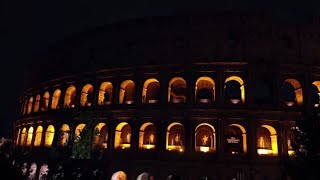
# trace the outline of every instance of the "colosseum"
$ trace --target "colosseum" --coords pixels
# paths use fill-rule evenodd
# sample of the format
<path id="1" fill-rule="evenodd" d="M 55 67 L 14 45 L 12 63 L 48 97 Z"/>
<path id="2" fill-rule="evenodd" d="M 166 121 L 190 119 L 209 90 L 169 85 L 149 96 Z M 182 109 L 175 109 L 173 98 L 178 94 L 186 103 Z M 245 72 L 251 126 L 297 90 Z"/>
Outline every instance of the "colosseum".
<path id="1" fill-rule="evenodd" d="M 27 87 L 21 97 L 21 115 L 14 123 L 14 151 L 16 155 L 27 155 L 15 163 L 20 165 L 22 175 L 29 179 L 59 179 L 63 176 L 70 180 L 74 175 L 86 179 L 136 180 L 156 179 L 214 180 L 281 179 L 287 176 L 284 163 L 294 152 L 291 145 L 292 131 L 298 121 L 310 121 L 309 117 L 314 117 L 312 124 L 319 127 L 318 114 L 320 87 L 320 46 L 319 19 L 315 18 L 307 23 L 296 23 L 284 22 L 268 16 L 259 14 L 218 13 L 190 15 L 147 17 L 111 23 L 99 28 L 75 35 L 51 46 L 34 58 L 35 63 L 30 66 L 26 77 Z"/>

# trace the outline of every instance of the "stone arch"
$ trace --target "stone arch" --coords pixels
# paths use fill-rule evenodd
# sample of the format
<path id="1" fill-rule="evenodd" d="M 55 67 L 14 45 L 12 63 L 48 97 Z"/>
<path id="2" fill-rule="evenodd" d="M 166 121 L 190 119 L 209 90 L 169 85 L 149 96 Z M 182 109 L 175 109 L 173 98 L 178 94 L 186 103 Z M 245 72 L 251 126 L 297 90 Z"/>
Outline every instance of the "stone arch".
<path id="1" fill-rule="evenodd" d="M 21 134 L 21 128 L 19 128 L 16 135 L 16 140 L 15 145 L 18 146 L 19 144 L 19 142 Z"/>
<path id="2" fill-rule="evenodd" d="M 111 82 L 103 82 L 100 87 L 98 100 L 98 104 L 101 105 L 110 105 L 112 101 L 113 90 L 113 86 Z"/>
<path id="3" fill-rule="evenodd" d="M 243 153 L 247 153 L 247 136 L 245 128 L 242 125 L 238 124 L 230 124 L 226 129 L 226 151 L 229 153 L 236 154 Z"/>
<path id="4" fill-rule="evenodd" d="M 123 81 L 120 87 L 119 98 L 119 104 L 133 104 L 134 102 L 135 87 L 135 83 L 131 80 L 127 80 Z"/>
<path id="5" fill-rule="evenodd" d="M 53 94 L 52 99 L 51 105 L 51 109 L 59 109 L 59 103 L 60 105 L 59 101 L 60 102 L 61 91 L 60 89 L 56 89 Z"/>
<path id="6" fill-rule="evenodd" d="M 153 176 L 146 172 L 141 173 L 139 176 L 138 176 L 136 180 L 150 180 L 151 178 L 154 179 Z"/>
<path id="7" fill-rule="evenodd" d="M 45 135 L 45 144 L 43 144 L 47 147 L 51 147 L 52 145 L 53 140 L 55 132 L 55 129 L 53 125 L 49 125 L 46 130 Z"/>
<path id="8" fill-rule="evenodd" d="M 311 89 L 311 99 L 314 107 L 319 107 L 320 105 L 320 81 L 314 81 L 312 84 L 314 88 Z"/>
<path id="9" fill-rule="evenodd" d="M 118 124 L 116 128 L 115 137 L 114 147 L 117 148 L 126 149 L 130 148 L 131 140 L 131 129 L 130 125 L 126 122 L 122 122 Z"/>
<path id="10" fill-rule="evenodd" d="M 227 99 L 231 101 L 231 103 L 236 104 L 240 101 L 243 103 L 245 103 L 245 86 L 244 82 L 240 77 L 236 76 L 231 76 L 227 78 L 226 77 L 225 83 L 225 87 L 224 85 L 225 91 L 225 97 L 230 99 Z M 240 97 L 237 96 L 239 96 L 237 92 L 234 93 L 236 94 L 231 93 L 228 95 L 228 83 L 233 82 L 231 81 L 235 81 L 240 84 L 239 85 Z M 229 96 L 230 97 L 226 97 L 226 95 Z"/>
<path id="11" fill-rule="evenodd" d="M 41 99 L 40 95 L 37 95 L 35 101 L 33 112 L 34 110 L 34 112 L 38 112 L 39 111 L 40 103 L 40 97 Z"/>
<path id="12" fill-rule="evenodd" d="M 195 151 L 202 152 L 215 152 L 216 150 L 216 136 L 215 129 L 211 124 L 205 123 L 200 123 L 195 129 Z"/>
<path id="13" fill-rule="evenodd" d="M 257 134 L 257 151 L 258 155 L 278 155 L 277 133 L 276 130 L 274 130 L 276 129 L 269 125 L 260 125 L 262 126 L 258 127 Z"/>
<path id="14" fill-rule="evenodd" d="M 196 102 L 203 103 L 207 103 L 216 101 L 215 100 L 215 83 L 212 78 L 206 76 L 202 76 L 197 79 L 195 86 L 195 96 Z"/>
<path id="15" fill-rule="evenodd" d="M 48 110 L 49 106 L 50 93 L 48 91 L 44 93 L 42 100 L 41 107 L 41 111 L 45 111 Z"/>
<path id="16" fill-rule="evenodd" d="M 298 106 L 301 106 L 303 103 L 303 96 L 302 87 L 299 81 L 295 79 L 286 79 L 283 83 L 281 88 L 284 90 L 287 90 L 289 93 L 293 93 L 295 97 L 294 98 L 288 97 L 283 91 L 282 96 L 283 100 L 286 104 L 288 106 L 293 106 L 295 102 Z M 284 83 L 289 83 L 293 87 L 292 92 L 291 91 L 290 89 L 286 89 L 286 84 Z M 288 86 L 287 88 L 289 88 Z"/>
<path id="17" fill-rule="evenodd" d="M 139 133 L 139 148 L 142 149 L 153 149 L 155 148 L 156 140 L 156 127 L 153 123 L 149 122 L 145 122 L 141 127 Z"/>
<path id="18" fill-rule="evenodd" d="M 169 151 L 178 151 L 183 152 L 185 147 L 184 146 L 184 126 L 180 123 L 176 122 L 172 122 L 167 128 L 166 139 L 166 149 Z"/>
<path id="19" fill-rule="evenodd" d="M 106 124 L 104 123 L 100 123 L 96 125 L 94 132 L 94 138 L 93 147 L 96 148 L 107 148 L 108 133 L 108 129 Z"/>
<path id="20" fill-rule="evenodd" d="M 65 95 L 64 102 L 64 108 L 71 108 L 69 107 L 73 108 L 75 106 L 76 90 L 75 86 L 71 85 L 67 88 Z"/>
<path id="21" fill-rule="evenodd" d="M 86 126 L 86 124 L 82 123 L 80 124 L 78 124 L 75 129 L 75 135 L 74 139 L 75 137 L 75 142 L 79 141 L 81 137 L 81 133 Z"/>
<path id="22" fill-rule="evenodd" d="M 36 130 L 34 144 L 35 147 L 37 147 L 41 145 L 42 135 L 43 131 L 43 127 L 39 125 Z"/>
<path id="23" fill-rule="evenodd" d="M 34 128 L 32 126 L 30 127 L 29 128 L 27 136 L 26 145 L 27 146 L 31 146 L 33 135 Z"/>
<path id="24" fill-rule="evenodd" d="M 60 136 L 58 145 L 62 147 L 66 146 L 68 144 L 70 135 L 70 129 L 69 125 L 65 124 L 62 124 L 60 128 Z"/>
<path id="25" fill-rule="evenodd" d="M 27 133 L 27 131 L 25 127 L 24 127 L 21 133 L 21 134 L 20 138 L 21 136 L 20 142 L 20 146 L 24 146 L 26 141 Z"/>
<path id="26" fill-rule="evenodd" d="M 157 103 L 159 101 L 160 95 L 160 84 L 158 80 L 154 78 L 149 78 L 151 79 L 147 79 L 144 83 L 142 93 L 142 102 L 145 103 Z"/>
<path id="27" fill-rule="evenodd" d="M 30 114 L 32 110 L 33 102 L 33 97 L 30 97 L 28 103 L 27 115 L 28 114 Z"/>
<path id="28" fill-rule="evenodd" d="M 111 180 L 127 180 L 127 175 L 122 171 L 118 171 L 116 172 L 112 175 Z"/>
<path id="29" fill-rule="evenodd" d="M 48 179 L 49 170 L 49 166 L 47 164 L 43 164 L 40 169 L 39 172 L 39 180 L 44 180 Z"/>
<path id="30" fill-rule="evenodd" d="M 29 173 L 28 177 L 28 180 L 35 180 L 37 169 L 37 164 L 33 162 L 31 165 L 30 164 L 28 175 Z"/>
<path id="31" fill-rule="evenodd" d="M 93 102 L 94 97 L 93 96 L 93 86 L 90 84 L 86 84 L 82 89 L 81 93 L 80 106 L 91 106 Z"/>
<path id="32" fill-rule="evenodd" d="M 175 77 L 170 80 L 168 90 L 168 102 L 177 103 L 185 103 L 186 101 L 186 81 L 181 77 Z"/>

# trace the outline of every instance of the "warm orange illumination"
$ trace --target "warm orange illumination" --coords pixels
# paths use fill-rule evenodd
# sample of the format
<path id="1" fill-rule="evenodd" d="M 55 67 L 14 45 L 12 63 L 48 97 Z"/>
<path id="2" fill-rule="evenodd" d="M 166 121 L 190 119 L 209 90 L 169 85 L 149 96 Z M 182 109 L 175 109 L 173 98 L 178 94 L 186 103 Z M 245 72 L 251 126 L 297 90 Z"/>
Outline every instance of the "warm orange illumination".
<path id="1" fill-rule="evenodd" d="M 96 148 L 107 148 L 108 133 L 108 129 L 105 123 L 98 123 L 100 124 L 96 125 L 94 132 L 94 136 L 93 147 Z"/>
<path id="2" fill-rule="evenodd" d="M 48 91 L 46 92 L 45 93 L 42 100 L 41 111 L 45 111 L 48 110 L 49 104 L 50 95 Z"/>
<path id="3" fill-rule="evenodd" d="M 45 144 L 43 144 L 47 147 L 51 147 L 53 141 L 55 130 L 53 125 L 49 125 L 45 133 Z"/>
<path id="4" fill-rule="evenodd" d="M 267 155 L 272 154 L 272 150 L 259 148 L 257 150 L 258 155 Z"/>
<path id="5" fill-rule="evenodd" d="M 34 142 L 34 146 L 37 147 L 41 145 L 42 136 L 43 128 L 42 126 L 38 126 L 36 130 L 35 138 Z"/>
<path id="6" fill-rule="evenodd" d="M 156 128 L 153 123 L 148 122 L 146 123 L 145 123 L 141 126 L 139 134 L 139 148 L 142 149 L 153 149 L 155 148 L 156 138 Z"/>
<path id="7" fill-rule="evenodd" d="M 257 133 L 257 143 L 258 155 L 259 153 L 262 154 L 268 152 L 267 156 L 268 155 L 272 155 L 277 156 L 278 154 L 278 153 L 277 134 L 275 129 L 272 126 L 268 125 L 263 125 L 259 127 Z M 269 134 L 266 134 L 267 133 Z"/>
<path id="8" fill-rule="evenodd" d="M 228 77 L 225 81 L 225 84 L 228 82 L 233 80 L 238 82 L 240 84 L 241 98 L 242 103 L 245 103 L 245 87 L 244 82 L 240 77 L 236 76 L 232 76 Z"/>
<path id="9" fill-rule="evenodd" d="M 30 114 L 32 110 L 33 102 L 33 97 L 30 97 L 28 104 L 28 107 L 27 114 Z"/>
<path id="10" fill-rule="evenodd" d="M 20 127 L 16 135 L 16 140 L 15 145 L 19 145 L 20 136 L 21 134 L 20 135 L 21 131 L 21 130 Z"/>
<path id="11" fill-rule="evenodd" d="M 117 171 L 119 172 L 114 173 L 111 178 L 111 180 L 127 180 L 127 178 L 126 174 L 122 171 Z"/>
<path id="12" fill-rule="evenodd" d="M 303 96 L 302 87 L 300 83 L 300 82 L 295 79 L 287 79 L 283 82 L 287 82 L 289 83 L 293 86 L 295 90 L 296 102 L 298 106 L 301 106 L 303 103 Z"/>
<path id="13" fill-rule="evenodd" d="M 33 112 L 34 110 L 34 112 L 38 112 L 39 111 L 40 103 L 40 95 L 37 95 L 35 101 Z"/>
<path id="14" fill-rule="evenodd" d="M 64 108 L 71 108 L 75 106 L 76 89 L 75 87 L 71 85 L 66 91 L 65 95 L 64 104 Z"/>
<path id="15" fill-rule="evenodd" d="M 80 135 L 82 131 L 85 127 L 86 125 L 82 123 L 83 124 L 80 124 L 76 127 L 75 132 L 75 139 L 74 137 L 76 143 L 81 137 Z"/>
<path id="16" fill-rule="evenodd" d="M 168 90 L 168 102 L 177 103 L 185 103 L 186 101 L 186 81 L 181 77 L 175 77 L 170 80 Z"/>
<path id="17" fill-rule="evenodd" d="M 23 128 L 21 135 L 20 144 L 20 146 L 24 146 L 26 141 L 26 137 L 27 133 L 26 135 L 27 131 L 26 128 Z"/>
<path id="18" fill-rule="evenodd" d="M 80 106 L 91 106 L 93 101 L 93 86 L 90 84 L 86 84 L 83 88 L 81 93 Z"/>
<path id="19" fill-rule="evenodd" d="M 169 151 L 178 151 L 183 152 L 184 148 L 184 128 L 182 124 L 177 122 L 174 122 L 169 125 L 167 129 L 166 140 L 166 149 Z"/>
<path id="20" fill-rule="evenodd" d="M 32 142 L 33 132 L 33 127 L 30 127 L 28 131 L 27 138 L 26 146 L 30 146 Z"/>
<path id="21" fill-rule="evenodd" d="M 131 138 L 131 128 L 129 124 L 125 122 L 123 122 L 117 125 L 119 126 L 116 127 L 115 138 L 114 147 L 116 148 L 120 148 L 124 149 L 126 148 L 130 148 Z"/>
<path id="22" fill-rule="evenodd" d="M 63 147 L 67 145 L 69 140 L 69 135 L 70 129 L 68 125 L 67 124 L 63 124 L 60 129 L 60 137 L 59 146 Z"/>
<path id="23" fill-rule="evenodd" d="M 210 124 L 206 123 L 202 123 L 197 126 L 195 130 L 195 151 L 210 152 L 215 152 L 216 150 L 216 139 L 215 131 L 214 127 Z"/>
<path id="24" fill-rule="evenodd" d="M 62 90 L 59 89 L 55 90 L 55 91 L 52 97 L 51 109 L 58 109 L 59 107 L 59 103 L 61 92 L 61 91 Z"/>
<path id="25" fill-rule="evenodd" d="M 135 89 L 135 85 L 133 81 L 131 80 L 126 80 L 124 81 L 123 81 L 120 87 L 119 98 L 119 104 L 133 104 L 134 100 Z"/>
<path id="26" fill-rule="evenodd" d="M 158 80 L 153 78 L 149 79 L 144 82 L 142 93 L 142 102 L 145 103 L 157 103 L 159 99 L 160 89 L 160 85 Z"/>
<path id="27" fill-rule="evenodd" d="M 113 87 L 111 82 L 103 82 L 100 87 L 98 100 L 98 104 L 101 105 L 107 105 L 111 104 L 112 99 Z"/>
<path id="28" fill-rule="evenodd" d="M 236 129 L 232 129 L 231 132 L 233 132 L 233 135 L 229 134 L 230 136 L 235 137 L 237 136 L 240 144 L 238 145 L 242 147 L 242 150 L 240 150 L 244 153 L 247 153 L 247 136 L 245 128 L 242 125 L 238 124 L 230 124 L 227 129 L 228 131 L 228 128 L 236 127 L 239 128 L 241 132 L 238 132 L 241 134 L 234 134 L 237 132 Z M 231 154 L 237 154 L 240 152 L 233 150 L 232 150 Z M 236 140 L 235 139 L 231 139 L 231 141 L 232 141 Z M 229 142 L 226 143 L 230 143 L 230 142 Z M 228 141 L 228 139 L 226 140 Z M 231 142 L 231 144 L 233 143 Z M 237 142 L 236 144 L 238 144 Z"/>
<path id="29" fill-rule="evenodd" d="M 200 103 L 207 103 L 214 102 L 215 100 L 215 82 L 209 77 L 204 76 L 197 79 L 195 86 L 195 99 Z"/>

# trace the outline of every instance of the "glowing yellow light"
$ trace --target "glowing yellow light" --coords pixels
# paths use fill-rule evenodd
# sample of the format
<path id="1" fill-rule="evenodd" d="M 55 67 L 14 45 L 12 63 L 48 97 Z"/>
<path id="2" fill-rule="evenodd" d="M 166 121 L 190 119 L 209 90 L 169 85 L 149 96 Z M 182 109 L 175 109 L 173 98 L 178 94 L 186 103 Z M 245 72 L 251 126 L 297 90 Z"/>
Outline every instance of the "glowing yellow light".
<path id="1" fill-rule="evenodd" d="M 183 149 L 181 148 L 178 150 L 181 152 L 183 152 Z"/>
<path id="2" fill-rule="evenodd" d="M 154 149 L 155 147 L 155 145 L 149 144 L 143 146 L 145 146 L 145 149 Z"/>
<path id="3" fill-rule="evenodd" d="M 288 155 L 290 156 L 294 155 L 294 150 L 288 150 Z"/>
<path id="4" fill-rule="evenodd" d="M 208 152 L 209 151 L 209 147 L 204 146 L 200 146 L 200 151 L 204 152 Z"/>
<path id="5" fill-rule="evenodd" d="M 268 155 L 269 154 L 269 150 L 267 149 L 257 149 L 257 153 L 260 155 Z"/>
<path id="6" fill-rule="evenodd" d="M 121 144 L 121 148 L 123 149 L 127 149 L 130 148 L 130 144 Z"/>

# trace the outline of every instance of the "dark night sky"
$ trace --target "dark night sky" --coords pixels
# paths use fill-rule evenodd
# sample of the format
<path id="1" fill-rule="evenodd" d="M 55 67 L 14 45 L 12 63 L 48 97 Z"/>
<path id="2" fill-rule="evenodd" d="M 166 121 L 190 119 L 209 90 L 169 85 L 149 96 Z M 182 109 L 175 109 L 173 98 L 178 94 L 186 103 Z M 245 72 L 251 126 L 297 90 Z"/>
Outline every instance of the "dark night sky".
<path id="1" fill-rule="evenodd" d="M 219 12 L 225 10 L 257 11 L 264 10 L 276 17 L 284 20 L 295 21 L 302 21 L 307 17 L 313 14 L 317 14 L 320 6 L 319 3 L 300 4 L 293 1 L 289 3 L 285 2 L 270 1 L 248 0 L 237 1 L 227 0 L 220 2 L 214 0 L 194 2 L 190 1 L 152 2 L 144 3 L 133 0 L 124 0 L 122 1 L 110 1 L 102 3 L 88 3 L 77 1 L 73 2 L 45 1 L 26 1 L 18 2 L 14 1 L 6 2 L 2 8 L 0 17 L 1 21 L 0 35 L 1 47 L 1 63 L 2 70 L 0 71 L 1 83 L 1 104 L 0 119 L 1 123 L 0 130 L 0 137 L 4 136 L 9 137 L 12 135 L 12 122 L 17 118 L 18 108 L 18 98 L 22 91 L 24 85 L 23 76 L 23 72 L 26 65 L 31 63 L 32 56 L 40 51 L 45 49 L 48 45 L 61 40 L 75 33 L 82 32 L 107 23 L 124 19 L 147 16 L 156 16 L 178 14 L 192 12 Z"/>

